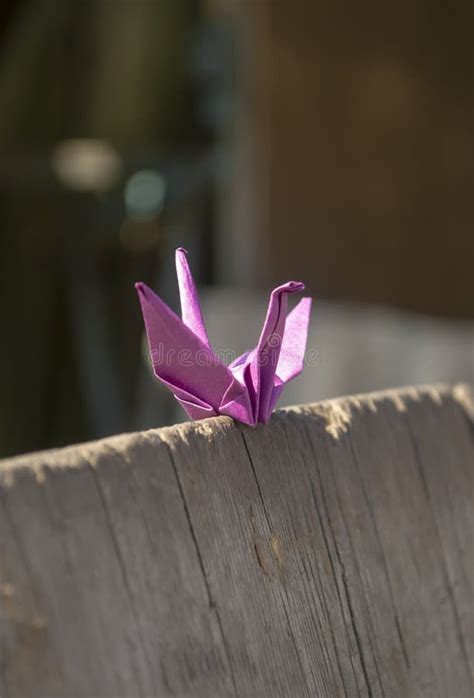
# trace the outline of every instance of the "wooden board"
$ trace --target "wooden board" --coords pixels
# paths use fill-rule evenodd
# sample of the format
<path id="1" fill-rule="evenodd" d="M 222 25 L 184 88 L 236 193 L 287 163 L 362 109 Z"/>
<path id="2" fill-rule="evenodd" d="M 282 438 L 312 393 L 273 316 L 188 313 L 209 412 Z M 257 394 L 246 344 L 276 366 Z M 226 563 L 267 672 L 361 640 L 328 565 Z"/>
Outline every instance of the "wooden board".
<path id="1" fill-rule="evenodd" d="M 473 695 L 474 652 L 473 465 L 472 401 L 466 388 L 437 386 L 352 397 L 276 412 L 269 425 L 252 430 L 225 417 L 117 437 L 94 443 L 21 457 L 0 463 L 0 695 L 4 698 L 41 696 L 114 697 L 176 696 L 180 698 L 358 696 L 466 698 Z"/>

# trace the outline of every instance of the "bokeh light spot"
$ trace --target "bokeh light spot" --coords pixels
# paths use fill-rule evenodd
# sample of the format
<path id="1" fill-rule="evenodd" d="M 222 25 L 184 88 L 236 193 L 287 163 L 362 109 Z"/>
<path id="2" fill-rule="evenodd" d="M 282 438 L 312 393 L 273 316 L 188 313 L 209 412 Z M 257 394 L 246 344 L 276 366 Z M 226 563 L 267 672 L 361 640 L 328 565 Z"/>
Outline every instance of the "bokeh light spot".
<path id="1" fill-rule="evenodd" d="M 69 139 L 60 142 L 54 147 L 51 159 L 51 165 L 60 182 L 69 189 L 85 192 L 97 192 L 109 190 L 117 181 L 122 174 L 123 169 L 121 157 L 109 142 L 97 139 Z"/>
<path id="2" fill-rule="evenodd" d="M 164 178 L 160 173 L 150 170 L 141 170 L 130 177 L 125 186 L 124 195 L 125 203 L 128 215 L 132 217 L 149 217 L 157 214 L 163 206 L 166 190 L 166 186 Z"/>

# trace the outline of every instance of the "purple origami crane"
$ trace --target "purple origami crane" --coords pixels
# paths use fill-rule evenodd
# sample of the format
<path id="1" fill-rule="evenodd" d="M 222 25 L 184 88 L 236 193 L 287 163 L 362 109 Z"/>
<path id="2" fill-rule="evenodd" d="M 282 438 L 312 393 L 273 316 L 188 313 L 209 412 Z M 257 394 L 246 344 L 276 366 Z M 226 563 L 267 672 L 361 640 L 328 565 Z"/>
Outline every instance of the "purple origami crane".
<path id="1" fill-rule="evenodd" d="M 213 351 L 205 328 L 196 287 L 187 262 L 186 251 L 180 247 L 176 252 L 176 263 L 182 314 L 182 320 L 149 288 L 141 282 L 136 284 L 141 304 L 154 373 L 165 384 L 192 419 L 200 419 L 217 415 L 227 415 L 253 427 L 259 422 L 267 423 L 285 384 L 301 373 L 303 366 L 312 298 L 304 297 L 287 316 L 288 294 L 304 291 L 304 283 L 291 281 L 274 289 L 271 294 L 267 314 L 257 346 L 226 366 Z"/>

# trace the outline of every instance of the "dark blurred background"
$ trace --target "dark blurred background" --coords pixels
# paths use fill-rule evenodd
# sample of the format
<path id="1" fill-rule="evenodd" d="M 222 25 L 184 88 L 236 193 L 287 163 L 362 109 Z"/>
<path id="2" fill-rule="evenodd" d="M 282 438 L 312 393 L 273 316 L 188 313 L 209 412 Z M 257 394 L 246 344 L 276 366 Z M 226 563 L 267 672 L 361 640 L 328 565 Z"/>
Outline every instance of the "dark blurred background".
<path id="1" fill-rule="evenodd" d="M 150 375 L 143 347 L 143 328 L 133 282 L 140 279 L 153 286 L 172 307 L 177 307 L 173 252 L 177 245 L 188 247 L 192 268 L 203 289 L 204 310 L 216 347 L 243 349 L 256 343 L 270 285 L 300 278 L 316 298 L 309 347 L 318 351 L 319 360 L 287 391 L 284 402 L 310 401 L 338 394 L 427 381 L 473 380 L 474 261 L 473 212 L 474 154 L 474 4 L 469 0 L 449 4 L 427 0 L 402 0 L 396 3 L 287 0 L 3 0 L 0 10 L 0 298 L 2 341 L 0 347 L 0 456 L 72 443 L 117 432 L 171 423 L 182 417 L 171 398 Z"/>

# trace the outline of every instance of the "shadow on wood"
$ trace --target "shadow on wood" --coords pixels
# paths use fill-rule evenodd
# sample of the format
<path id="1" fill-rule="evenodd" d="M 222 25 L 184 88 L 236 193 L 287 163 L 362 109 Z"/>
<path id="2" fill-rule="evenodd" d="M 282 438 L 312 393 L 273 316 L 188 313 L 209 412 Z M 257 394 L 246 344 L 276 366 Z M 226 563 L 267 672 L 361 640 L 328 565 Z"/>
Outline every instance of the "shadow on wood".
<path id="1" fill-rule="evenodd" d="M 269 425 L 252 430 L 224 417 L 112 438 L 99 442 L 17 458 L 0 464 L 0 695 L 9 697 L 98 696 L 258 697 L 427 696 L 466 698 L 473 694 L 473 570 L 472 535 L 474 530 L 472 408 L 467 387 L 435 387 L 386 392 L 276 412 Z"/>

